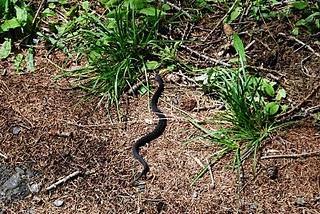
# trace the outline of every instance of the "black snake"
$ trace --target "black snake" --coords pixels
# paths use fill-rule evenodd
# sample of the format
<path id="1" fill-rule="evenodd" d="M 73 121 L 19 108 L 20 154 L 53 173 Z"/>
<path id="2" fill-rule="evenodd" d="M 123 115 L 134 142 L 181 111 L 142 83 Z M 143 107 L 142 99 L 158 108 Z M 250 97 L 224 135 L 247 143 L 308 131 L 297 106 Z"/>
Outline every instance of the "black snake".
<path id="1" fill-rule="evenodd" d="M 167 120 L 165 116 L 157 106 L 157 105 L 159 98 L 164 90 L 164 83 L 161 77 L 158 74 L 154 77 L 158 84 L 158 88 L 152 97 L 151 102 L 151 106 L 152 112 L 153 112 L 158 116 L 159 120 L 156 127 L 155 127 L 153 131 L 147 134 L 139 139 L 134 143 L 132 148 L 133 156 L 143 165 L 143 169 L 141 173 L 140 173 L 135 177 L 134 182 L 138 180 L 143 176 L 147 176 L 146 175 L 149 171 L 149 166 L 148 164 L 139 153 L 141 147 L 146 145 L 146 144 L 159 137 L 163 133 L 165 129 L 167 124 Z"/>

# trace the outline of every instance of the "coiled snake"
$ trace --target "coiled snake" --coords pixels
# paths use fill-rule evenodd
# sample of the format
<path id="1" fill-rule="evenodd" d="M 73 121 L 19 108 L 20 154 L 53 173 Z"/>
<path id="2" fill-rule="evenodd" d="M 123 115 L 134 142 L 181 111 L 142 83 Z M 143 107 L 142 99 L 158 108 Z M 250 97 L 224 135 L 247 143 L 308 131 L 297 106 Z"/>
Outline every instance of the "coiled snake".
<path id="1" fill-rule="evenodd" d="M 164 83 L 161 77 L 157 74 L 156 73 L 155 80 L 156 80 L 158 84 L 158 88 L 152 97 L 151 102 L 151 110 L 158 116 L 159 120 L 156 126 L 153 131 L 147 134 L 139 139 L 134 143 L 132 148 L 133 156 L 143 165 L 143 169 L 141 173 L 140 173 L 135 177 L 133 182 L 135 182 L 141 178 L 142 176 L 146 176 L 150 169 L 148 164 L 139 153 L 141 147 L 146 145 L 148 143 L 162 135 L 165 129 L 167 124 L 167 120 L 165 116 L 157 106 L 157 105 L 159 98 L 164 90 Z"/>

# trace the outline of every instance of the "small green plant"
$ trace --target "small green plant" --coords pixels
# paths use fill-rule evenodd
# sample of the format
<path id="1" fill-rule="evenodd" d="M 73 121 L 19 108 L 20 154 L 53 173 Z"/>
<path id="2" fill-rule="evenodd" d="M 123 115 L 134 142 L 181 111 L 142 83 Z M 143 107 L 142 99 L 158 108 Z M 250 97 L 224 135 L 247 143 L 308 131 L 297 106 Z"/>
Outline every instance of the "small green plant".
<path id="1" fill-rule="evenodd" d="M 18 0 L 0 0 L 0 38 L 2 41 L 5 40 L 2 44 L 0 59 L 7 58 L 11 52 L 12 39 L 16 39 L 20 37 L 26 33 L 30 32 L 30 28 L 32 23 L 32 12 L 30 8 L 24 1 Z"/>
<path id="2" fill-rule="evenodd" d="M 109 7 L 110 11 L 106 16 L 99 16 L 91 10 L 89 2 L 84 2 L 78 16 L 64 25 L 57 27 L 60 39 L 49 38 L 54 44 L 58 44 L 66 50 L 66 48 L 73 49 L 77 54 L 86 59 L 87 65 L 79 69 L 67 71 L 62 76 L 75 78 L 77 86 L 87 91 L 91 94 L 106 98 L 110 104 L 118 104 L 119 97 L 128 87 L 136 82 L 138 78 L 146 72 L 146 61 L 159 61 L 157 54 L 160 50 L 161 40 L 158 35 L 158 30 L 161 19 L 166 13 L 152 4 L 153 1 L 141 0 L 139 1 L 128 1 L 118 4 L 108 1 L 104 4 L 110 3 Z"/>
<path id="3" fill-rule="evenodd" d="M 301 28 L 307 29 L 308 32 L 313 33 L 318 32 L 320 29 L 320 4 L 319 2 L 313 3 L 311 3 L 307 1 L 295 1 L 290 3 L 290 9 L 291 13 L 297 13 L 297 11 L 300 15 L 300 18 L 296 22 L 292 32 L 294 35 L 298 35 Z"/>
<path id="4" fill-rule="evenodd" d="M 320 112 L 316 112 L 318 113 L 313 114 L 314 122 L 315 126 L 319 128 L 320 128 Z"/>
<path id="5" fill-rule="evenodd" d="M 217 122 L 224 125 L 216 131 L 211 131 L 204 128 L 192 121 L 197 127 L 204 131 L 207 136 L 215 143 L 223 147 L 221 150 L 213 155 L 210 164 L 218 160 L 229 152 L 234 152 L 234 162 L 236 169 L 240 169 L 243 161 L 254 153 L 254 163 L 256 163 L 256 154 L 260 147 L 262 141 L 268 137 L 272 131 L 279 127 L 274 122 L 274 118 L 277 114 L 286 110 L 286 106 L 282 105 L 281 101 L 286 95 L 285 90 L 280 88 L 277 91 L 273 82 L 263 78 L 250 75 L 246 72 L 245 67 L 246 61 L 244 48 L 242 42 L 239 37 L 235 34 L 233 40 L 235 48 L 239 56 L 240 66 L 238 70 L 219 68 L 212 68 L 207 74 L 205 81 L 205 87 L 208 92 L 217 92 L 221 100 L 225 103 L 226 111 L 216 117 Z M 207 166 L 195 177 L 194 182 L 198 180 L 204 173 L 207 169 Z"/>
<path id="6" fill-rule="evenodd" d="M 19 0 L 0 0 L 0 40 L 4 42 L 0 46 L 0 60 L 8 58 L 12 51 L 13 42 L 26 38 L 32 33 L 33 29 L 33 10 L 29 7 L 25 1 Z M 33 49 L 29 48 L 26 56 L 24 61 L 23 58 L 25 57 L 21 54 L 16 55 L 14 61 L 16 71 L 20 71 L 22 65 L 24 64 L 28 71 L 34 71 L 33 54 Z"/>

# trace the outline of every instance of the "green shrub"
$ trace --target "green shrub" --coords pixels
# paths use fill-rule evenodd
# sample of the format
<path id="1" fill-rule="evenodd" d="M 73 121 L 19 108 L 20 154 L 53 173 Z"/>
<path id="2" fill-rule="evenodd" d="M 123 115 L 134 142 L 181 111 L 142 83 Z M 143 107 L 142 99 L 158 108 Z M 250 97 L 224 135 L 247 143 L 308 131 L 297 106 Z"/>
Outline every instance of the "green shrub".
<path id="1" fill-rule="evenodd" d="M 146 72 L 146 62 L 149 60 L 156 60 L 160 58 L 156 55 L 160 52 L 161 40 L 158 36 L 159 21 L 165 15 L 164 11 L 153 5 L 153 1 L 141 0 L 139 1 L 125 1 L 119 5 L 114 3 L 107 6 L 112 9 L 105 15 L 98 15 L 90 10 L 89 3 L 83 4 L 83 9 L 79 16 L 62 26 L 58 27 L 58 31 L 60 36 L 59 40 L 51 40 L 55 44 L 60 44 L 61 47 L 72 49 L 76 53 L 86 59 L 87 65 L 80 69 L 64 72 L 63 76 L 72 77 L 76 79 L 76 85 L 94 95 L 104 97 L 111 103 L 118 105 L 118 101 L 120 96 L 128 87 L 136 82 L 138 78 Z"/>
<path id="2" fill-rule="evenodd" d="M 32 11 L 25 1 L 21 0 L 0 0 L 0 40 L 5 42 L 1 43 L 0 55 L 0 59 L 4 59 L 8 57 L 11 51 L 12 42 L 20 38 L 28 33 L 32 30 L 32 21 L 33 17 L 32 15 Z"/>

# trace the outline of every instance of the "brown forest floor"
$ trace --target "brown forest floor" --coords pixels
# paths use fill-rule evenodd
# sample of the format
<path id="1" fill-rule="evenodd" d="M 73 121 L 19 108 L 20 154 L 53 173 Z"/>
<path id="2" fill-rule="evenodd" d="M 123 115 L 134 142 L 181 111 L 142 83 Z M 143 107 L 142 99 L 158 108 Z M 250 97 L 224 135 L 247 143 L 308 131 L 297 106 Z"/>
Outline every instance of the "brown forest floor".
<path id="1" fill-rule="evenodd" d="M 128 106 L 122 102 L 122 109 L 128 111 L 128 122 L 118 122 L 112 109 L 109 115 L 103 106 L 97 107 L 98 99 L 84 100 L 84 93 L 76 90 L 68 90 L 68 81 L 57 81 L 52 80 L 59 71 L 48 62 L 43 51 L 38 51 L 36 59 L 37 70 L 33 74 L 17 75 L 12 71 L 0 77 L 0 153 L 6 155 L 8 159 L 0 158 L 0 163 L 11 165 L 25 165 L 38 172 L 37 182 L 41 183 L 42 191 L 25 199 L 7 204 L 2 208 L 5 213 L 21 213 L 25 211 L 37 213 L 237 213 L 320 213 L 320 157 L 260 160 L 256 177 L 252 176 L 251 163 L 246 163 L 242 190 L 239 194 L 236 173 L 229 168 L 232 158 L 228 156 L 211 168 L 215 186 L 212 186 L 212 177 L 208 174 L 194 186 L 190 186 L 193 177 L 200 168 L 199 161 L 205 164 L 208 158 L 217 148 L 201 140 L 185 145 L 184 142 L 196 137 L 200 132 L 188 122 L 186 118 L 178 109 L 182 109 L 197 119 L 202 120 L 212 115 L 217 109 L 211 109 L 197 112 L 186 108 L 185 104 L 196 99 L 198 107 L 214 105 L 215 101 L 203 95 L 200 89 L 195 89 L 186 85 L 166 82 L 164 95 L 160 101 L 160 107 L 170 119 L 165 134 L 142 151 L 151 166 L 151 172 L 143 190 L 130 186 L 132 176 L 140 170 L 140 166 L 131 154 L 131 146 L 133 141 L 154 127 L 145 121 L 153 118 L 148 109 L 148 96 L 131 98 Z M 266 24 L 247 23 L 235 28 L 240 32 L 246 32 L 241 36 L 246 44 L 257 40 L 247 51 L 250 65 L 262 66 L 277 72 L 273 76 L 279 77 L 279 83 L 286 89 L 290 101 L 295 105 L 302 101 L 319 83 L 319 71 L 320 59 L 288 36 L 279 35 L 280 32 L 290 35 L 286 23 L 274 22 Z M 308 119 L 273 135 L 263 148 L 260 154 L 265 155 L 269 150 L 277 151 L 277 155 L 318 151 L 320 147 L 320 133 L 313 125 L 312 120 Z M 220 27 L 209 39 L 208 45 L 191 47 L 214 58 L 228 40 Z M 196 38 L 205 37 L 219 19 L 208 16 L 190 31 L 190 36 Z M 49 193 L 44 191 L 47 186 L 77 170 L 81 170 L 84 174 L 61 185 Z M 298 37 L 319 52 L 318 35 Z M 179 55 L 190 62 L 202 64 L 197 57 L 191 57 L 190 53 L 182 50 Z M 319 91 L 306 101 L 305 106 L 319 105 Z M 268 172 L 269 167 L 277 167 L 279 171 L 278 179 L 269 179 Z M 311 57 L 304 63 L 310 73 L 303 73 L 299 63 L 309 55 Z M 56 199 L 63 199 L 65 203 L 63 207 L 57 208 L 51 204 Z M 23 130 L 17 135 L 11 134 L 13 126 L 19 126 Z M 61 55 L 57 53 L 50 56 L 52 61 L 61 62 Z M 296 204 L 297 198 L 304 198 L 305 202 L 303 206 Z M 7 63 L 2 61 L 0 66 L 4 67 Z M 62 133 L 72 133 L 69 137 Z M 264 70 L 263 75 L 268 75 Z"/>

